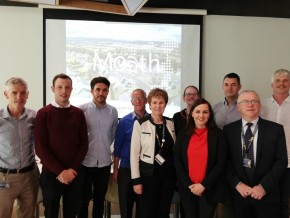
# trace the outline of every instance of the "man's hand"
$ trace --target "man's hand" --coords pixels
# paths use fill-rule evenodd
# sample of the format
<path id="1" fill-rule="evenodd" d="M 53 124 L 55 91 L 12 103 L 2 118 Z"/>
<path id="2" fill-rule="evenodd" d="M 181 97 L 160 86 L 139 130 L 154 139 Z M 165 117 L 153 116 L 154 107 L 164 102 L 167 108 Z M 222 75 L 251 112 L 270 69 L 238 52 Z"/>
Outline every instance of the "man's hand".
<path id="1" fill-rule="evenodd" d="M 116 156 L 114 157 L 113 172 L 112 178 L 115 183 L 118 183 L 118 170 L 120 158 Z"/>
<path id="2" fill-rule="evenodd" d="M 241 196 L 245 198 L 251 195 L 253 191 L 252 188 L 241 182 L 242 183 L 240 183 L 236 186 L 236 190 L 241 194 Z"/>
<path id="3" fill-rule="evenodd" d="M 114 170 L 112 176 L 114 182 L 117 183 L 118 183 L 118 170 Z"/>
<path id="4" fill-rule="evenodd" d="M 57 177 L 58 181 L 64 184 L 68 184 L 67 185 L 71 183 L 75 178 L 77 176 L 77 172 L 73 169 L 69 168 L 71 169 L 63 170 Z"/>
<path id="5" fill-rule="evenodd" d="M 136 194 L 142 194 L 143 192 L 143 185 L 141 184 L 137 184 L 139 185 L 134 185 L 133 188 Z"/>
<path id="6" fill-rule="evenodd" d="M 260 185 L 257 185 L 252 188 L 253 192 L 252 191 L 251 197 L 257 200 L 261 200 L 266 194 L 266 192 L 262 186 L 263 185 L 258 184 Z"/>

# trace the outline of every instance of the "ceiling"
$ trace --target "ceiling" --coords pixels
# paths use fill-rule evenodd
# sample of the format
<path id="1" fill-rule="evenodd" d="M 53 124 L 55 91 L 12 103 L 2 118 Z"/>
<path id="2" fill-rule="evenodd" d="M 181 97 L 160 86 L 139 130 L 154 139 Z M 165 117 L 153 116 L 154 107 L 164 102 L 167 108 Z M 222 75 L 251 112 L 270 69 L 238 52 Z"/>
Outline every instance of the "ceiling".
<path id="1" fill-rule="evenodd" d="M 149 0 L 143 7 L 150 7 L 173 8 L 198 9 L 203 9 L 207 10 L 207 15 L 225 15 L 248 16 L 275 17 L 290 18 L 290 0 Z M 109 0 L 110 3 L 120 4 L 122 2 L 119 0 Z"/>
<path id="2" fill-rule="evenodd" d="M 286 18 L 290 18 L 290 0 L 148 0 L 144 7 L 170 8 L 195 9 L 203 9 L 207 10 L 207 15 L 223 15 L 246 16 L 274 17 Z M 3 0 L 0 0 L 0 5 L 9 6 L 19 6 L 38 7 L 34 4 L 21 3 Z M 122 4 L 120 0 L 108 0 L 109 3 L 114 4 Z"/>

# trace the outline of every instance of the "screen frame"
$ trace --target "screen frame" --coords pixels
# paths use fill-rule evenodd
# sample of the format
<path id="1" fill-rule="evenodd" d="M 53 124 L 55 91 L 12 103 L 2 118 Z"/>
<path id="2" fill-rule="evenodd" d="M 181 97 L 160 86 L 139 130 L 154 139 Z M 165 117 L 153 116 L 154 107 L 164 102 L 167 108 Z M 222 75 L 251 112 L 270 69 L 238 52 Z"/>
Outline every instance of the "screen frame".
<path id="1" fill-rule="evenodd" d="M 199 75 L 198 88 L 201 95 L 202 85 L 202 44 L 203 22 L 203 16 L 199 15 L 173 14 L 142 13 L 138 13 L 134 16 L 116 15 L 118 14 L 103 13 L 91 11 L 81 10 L 54 9 L 43 9 L 43 106 L 48 104 L 46 97 L 46 92 L 47 88 L 46 86 L 47 82 L 46 67 L 46 20 L 52 19 L 67 20 L 78 20 L 101 21 L 126 22 L 142 23 L 146 23 L 183 24 L 199 25 L 200 27 L 199 67 Z M 181 90 L 181 94 L 184 92 Z M 182 96 L 179 97 L 182 98 Z"/>

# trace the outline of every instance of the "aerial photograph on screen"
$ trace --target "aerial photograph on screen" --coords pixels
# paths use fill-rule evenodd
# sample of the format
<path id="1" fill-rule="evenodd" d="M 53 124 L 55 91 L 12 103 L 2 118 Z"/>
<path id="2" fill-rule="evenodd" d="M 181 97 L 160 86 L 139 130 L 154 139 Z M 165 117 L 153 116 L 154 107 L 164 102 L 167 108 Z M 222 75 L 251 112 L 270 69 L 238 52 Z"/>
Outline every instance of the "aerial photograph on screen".
<path id="1" fill-rule="evenodd" d="M 107 77 L 111 83 L 109 95 L 107 99 L 109 103 L 117 107 L 119 115 L 121 118 L 133 108 L 130 103 L 130 93 L 137 88 L 143 88 L 147 93 L 153 88 L 158 87 L 166 90 L 169 95 L 169 102 L 166 109 L 168 117 L 180 109 L 181 60 L 181 25 L 165 24 L 125 23 L 93 21 L 66 21 L 66 73 L 73 79 L 74 85 L 74 90 L 71 97 L 72 102 L 80 103 L 87 102 L 91 98 L 90 88 L 89 84 L 92 78 L 99 76 Z"/>

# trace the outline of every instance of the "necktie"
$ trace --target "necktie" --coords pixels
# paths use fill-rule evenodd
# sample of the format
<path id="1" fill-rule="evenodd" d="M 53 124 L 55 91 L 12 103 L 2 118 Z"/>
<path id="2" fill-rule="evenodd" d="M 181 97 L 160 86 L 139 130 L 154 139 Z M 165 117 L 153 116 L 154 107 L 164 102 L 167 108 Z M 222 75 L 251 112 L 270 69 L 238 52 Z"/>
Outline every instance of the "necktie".
<path id="1" fill-rule="evenodd" d="M 253 144 L 253 134 L 251 130 L 252 123 L 247 123 L 247 127 L 248 126 L 244 136 L 245 145 L 246 147 L 246 152 L 244 148 L 243 158 L 249 159 L 251 162 L 251 167 L 244 167 L 244 168 L 249 179 L 250 180 L 251 180 L 253 175 L 254 169 L 254 161 Z"/>

